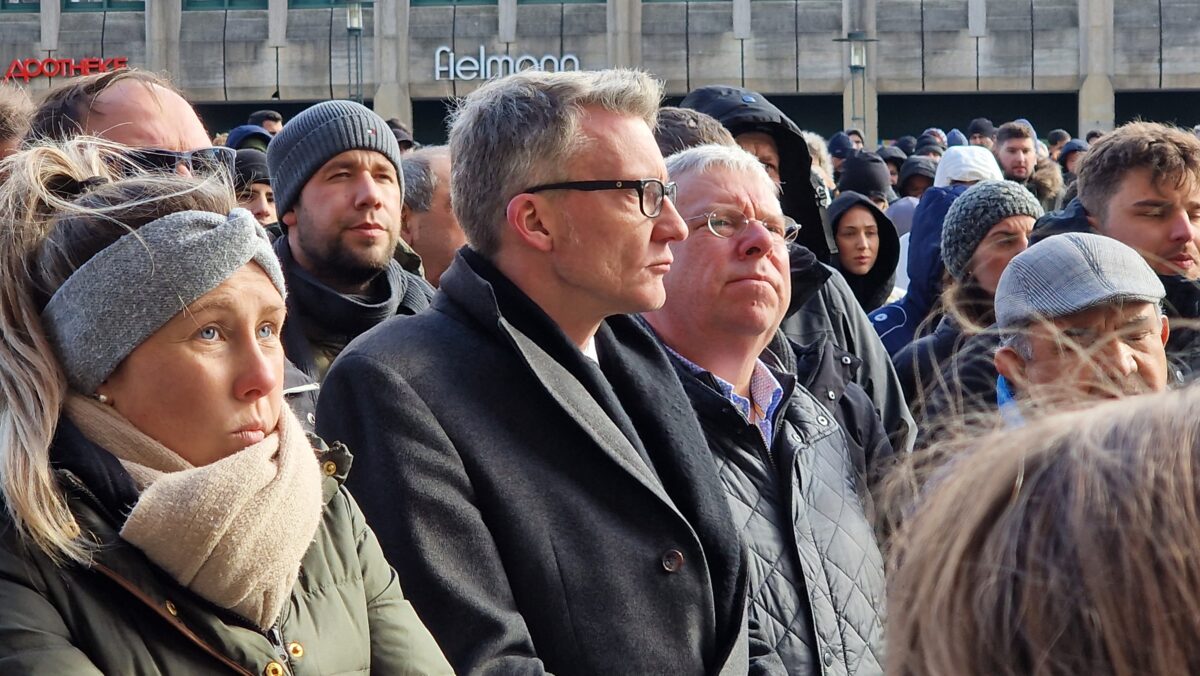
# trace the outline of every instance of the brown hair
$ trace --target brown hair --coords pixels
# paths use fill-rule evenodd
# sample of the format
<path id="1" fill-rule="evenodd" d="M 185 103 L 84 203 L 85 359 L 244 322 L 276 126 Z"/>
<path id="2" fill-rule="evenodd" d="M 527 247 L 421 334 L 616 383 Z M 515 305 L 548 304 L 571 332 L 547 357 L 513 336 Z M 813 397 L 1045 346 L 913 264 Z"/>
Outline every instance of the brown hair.
<path id="1" fill-rule="evenodd" d="M 26 139 L 31 142 L 42 140 L 65 140 L 83 133 L 86 119 L 99 95 L 109 88 L 123 81 L 131 80 L 140 82 L 149 89 L 155 86 L 179 93 L 168 80 L 152 72 L 129 69 L 119 70 L 76 78 L 64 85 L 49 92 L 41 101 L 34 112 Z"/>
<path id="2" fill-rule="evenodd" d="M 1000 126 L 997 132 L 996 137 L 995 144 L 997 148 L 1002 147 L 1007 140 L 1018 139 L 1034 139 L 1036 142 L 1032 128 L 1025 124 L 1018 122 L 1007 122 Z"/>
<path id="3" fill-rule="evenodd" d="M 1132 398 L 1046 418 L 965 442 L 969 449 L 952 455 L 933 473 L 918 504 L 893 538 L 889 559 L 888 673 L 898 676 L 950 674 L 973 675 L 1170 675 L 1200 672 L 1200 556 L 1196 556 L 1196 534 L 1200 532 L 1200 421 L 1193 413 L 1200 405 L 1200 390 L 1189 390 Z"/>
<path id="4" fill-rule="evenodd" d="M 1165 124 L 1138 121 L 1126 124 L 1103 136 L 1084 153 L 1076 169 L 1078 197 L 1088 212 L 1103 223 L 1107 217 L 1109 201 L 1118 190 L 1123 179 L 1132 169 L 1149 168 L 1153 184 L 1168 181 L 1179 187 L 1200 182 L 1200 139 L 1187 130 Z"/>
<path id="5" fill-rule="evenodd" d="M 659 109 L 657 123 L 654 129 L 654 136 L 664 158 L 683 150 L 701 145 L 715 144 L 724 145 L 736 145 L 732 135 L 718 120 L 707 114 L 696 110 L 667 106 Z"/>

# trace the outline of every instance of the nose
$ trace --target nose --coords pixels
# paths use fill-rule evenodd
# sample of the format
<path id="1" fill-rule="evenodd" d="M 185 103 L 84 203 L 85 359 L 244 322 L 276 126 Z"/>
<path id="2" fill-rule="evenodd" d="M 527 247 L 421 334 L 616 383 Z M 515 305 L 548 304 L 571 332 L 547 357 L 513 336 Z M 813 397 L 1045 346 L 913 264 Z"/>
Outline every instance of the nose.
<path id="1" fill-rule="evenodd" d="M 258 340 L 251 340 L 243 350 L 234 384 L 234 396 L 241 401 L 251 402 L 268 395 L 280 386 L 283 372 L 283 354 L 281 350 L 265 348 Z"/>
<path id="2" fill-rule="evenodd" d="M 775 242 L 764 223 L 757 220 L 751 220 L 743 229 L 739 242 L 739 252 L 742 257 L 762 256 L 773 250 Z"/>
<path id="3" fill-rule="evenodd" d="M 365 171 L 360 176 L 355 193 L 355 206 L 358 210 L 377 208 L 382 204 L 383 197 L 383 193 L 375 178 Z"/>
<path id="4" fill-rule="evenodd" d="M 1170 241 L 1177 243 L 1182 243 L 1196 239 L 1199 234 L 1197 225 L 1192 222 L 1191 217 L 1187 210 L 1180 208 L 1176 212 L 1170 223 L 1170 229 L 1169 233 Z"/>
<path id="5" fill-rule="evenodd" d="M 653 221 L 652 239 L 657 242 L 664 242 L 681 241 L 687 237 L 689 232 L 686 224 L 669 198 L 664 197 L 660 214 Z"/>
<path id="6" fill-rule="evenodd" d="M 858 236 L 857 245 L 857 249 L 860 251 L 868 251 L 870 247 L 869 238 L 865 234 Z"/>
<path id="7" fill-rule="evenodd" d="M 1122 340 L 1114 339 L 1107 344 L 1102 354 L 1097 355 L 1101 370 L 1109 377 L 1119 382 L 1137 372 L 1138 366 L 1134 351 L 1131 347 Z"/>

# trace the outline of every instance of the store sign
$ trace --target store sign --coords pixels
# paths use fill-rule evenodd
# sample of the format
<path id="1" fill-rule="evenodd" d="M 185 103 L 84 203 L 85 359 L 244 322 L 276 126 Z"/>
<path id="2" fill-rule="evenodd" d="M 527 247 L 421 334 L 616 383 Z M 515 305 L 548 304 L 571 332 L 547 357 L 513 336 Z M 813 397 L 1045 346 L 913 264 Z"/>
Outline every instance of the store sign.
<path id="1" fill-rule="evenodd" d="M 439 46 L 435 52 L 434 80 L 461 80 L 492 79 L 530 68 L 556 72 L 571 70 L 580 71 L 580 63 L 578 57 L 573 54 L 534 56 L 527 53 L 516 57 L 500 54 L 488 55 L 481 44 L 477 56 L 473 55 L 458 57 L 449 46 Z"/>
<path id="2" fill-rule="evenodd" d="M 117 57 L 107 58 L 90 57 L 76 60 L 49 58 L 42 59 L 30 58 L 12 60 L 3 79 L 9 81 L 18 77 L 27 83 L 32 79 L 40 77 L 65 77 L 107 72 L 127 67 L 128 57 Z"/>

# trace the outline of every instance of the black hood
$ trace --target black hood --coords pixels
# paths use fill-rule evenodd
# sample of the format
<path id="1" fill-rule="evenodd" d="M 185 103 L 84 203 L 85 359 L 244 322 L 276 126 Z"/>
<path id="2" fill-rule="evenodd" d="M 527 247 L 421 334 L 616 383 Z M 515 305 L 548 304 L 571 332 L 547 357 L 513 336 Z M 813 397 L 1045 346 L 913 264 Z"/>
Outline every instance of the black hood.
<path id="1" fill-rule="evenodd" d="M 834 200 L 828 210 L 828 218 L 834 233 L 842 216 L 854 206 L 863 206 L 871 212 L 875 219 L 879 236 L 879 252 L 874 266 L 864 275 L 855 275 L 844 269 L 839 258 L 835 258 L 834 267 L 841 272 L 865 312 L 871 311 L 884 305 L 894 287 L 895 273 L 898 264 L 900 251 L 899 237 L 893 223 L 869 198 L 857 192 L 847 191 Z"/>
<path id="2" fill-rule="evenodd" d="M 925 176 L 932 180 L 935 179 L 937 163 L 931 158 L 915 155 L 907 158 L 901 166 L 899 173 L 896 189 L 897 194 L 902 197 L 906 196 L 904 190 L 905 184 L 912 176 Z"/>
<path id="3" fill-rule="evenodd" d="M 823 261 L 828 261 L 835 247 L 824 226 L 823 214 L 817 199 L 811 169 L 812 162 L 808 147 L 798 127 L 779 109 L 758 93 L 739 87 L 717 85 L 698 88 L 689 93 L 679 105 L 708 114 L 719 121 L 735 136 L 749 132 L 761 132 L 773 137 L 780 155 L 780 174 L 782 185 L 781 203 L 784 213 L 802 225 L 798 242 L 811 250 Z"/>

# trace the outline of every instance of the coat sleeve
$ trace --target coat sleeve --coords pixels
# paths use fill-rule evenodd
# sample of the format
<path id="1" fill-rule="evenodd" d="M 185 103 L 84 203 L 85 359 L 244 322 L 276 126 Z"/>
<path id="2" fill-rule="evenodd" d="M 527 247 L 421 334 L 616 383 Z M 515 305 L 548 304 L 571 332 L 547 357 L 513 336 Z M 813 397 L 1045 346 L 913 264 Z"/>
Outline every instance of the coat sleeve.
<path id="1" fill-rule="evenodd" d="M 453 673 L 441 650 L 411 604 L 404 596 L 396 573 L 386 560 L 375 535 L 367 525 L 361 510 L 347 491 L 343 488 L 339 498 L 347 501 L 356 543 L 366 596 L 371 648 L 371 672 L 404 675 L 447 674 Z"/>
<path id="2" fill-rule="evenodd" d="M 894 448 L 899 452 L 911 452 L 917 436 L 917 428 L 891 360 L 865 312 L 861 310 L 844 278 L 836 270 L 821 290 L 819 297 L 825 298 L 834 331 L 834 340 L 841 347 L 857 356 L 863 363 L 855 379 L 872 400 Z"/>
<path id="3" fill-rule="evenodd" d="M 0 674 L 20 674 L 34 676 L 68 674 L 86 676 L 102 676 L 102 671 L 94 665 L 86 655 L 72 644 L 70 632 L 56 608 L 37 589 L 45 585 L 35 581 L 32 576 L 36 574 L 36 566 L 5 547 L 0 549 Z"/>
<path id="4" fill-rule="evenodd" d="M 369 355 L 347 352 L 337 360 L 322 386 L 318 407 L 318 431 L 327 442 L 342 441 L 356 457 L 347 484 L 375 533 L 388 561 L 395 567 L 407 595 L 457 673 L 544 674 L 525 623 L 517 609 L 497 547 L 475 501 L 473 488 L 462 459 L 430 408 L 398 374 Z"/>

